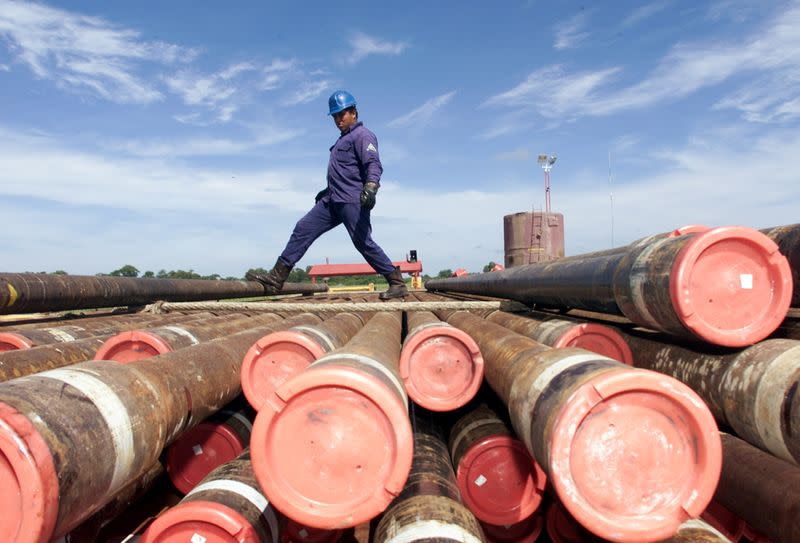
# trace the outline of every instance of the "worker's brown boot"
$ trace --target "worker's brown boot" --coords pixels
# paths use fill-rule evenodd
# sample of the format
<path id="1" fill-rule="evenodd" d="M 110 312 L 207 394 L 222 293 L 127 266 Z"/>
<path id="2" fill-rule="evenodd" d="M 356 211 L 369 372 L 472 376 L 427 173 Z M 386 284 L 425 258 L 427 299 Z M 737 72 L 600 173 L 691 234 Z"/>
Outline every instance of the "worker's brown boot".
<path id="1" fill-rule="evenodd" d="M 290 274 L 292 267 L 285 265 L 282 261 L 278 260 L 273 268 L 267 274 L 247 272 L 245 276 L 247 280 L 260 282 L 264 287 L 266 294 L 276 294 L 280 292 L 284 283 Z"/>
<path id="2" fill-rule="evenodd" d="M 402 274 L 397 267 L 394 271 L 384 276 L 389 284 L 389 287 L 387 291 L 380 293 L 379 298 L 382 300 L 386 300 L 405 297 L 408 293 L 405 283 L 402 278 Z"/>

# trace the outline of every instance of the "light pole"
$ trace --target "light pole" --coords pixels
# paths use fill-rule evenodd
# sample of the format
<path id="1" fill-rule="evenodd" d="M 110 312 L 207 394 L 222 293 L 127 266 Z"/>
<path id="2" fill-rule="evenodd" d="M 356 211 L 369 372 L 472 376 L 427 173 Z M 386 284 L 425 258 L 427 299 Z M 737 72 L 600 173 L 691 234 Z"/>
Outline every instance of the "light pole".
<path id="1" fill-rule="evenodd" d="M 550 175 L 549 173 L 557 159 L 557 155 L 553 153 L 549 155 L 545 154 L 538 155 L 538 162 L 544 171 L 544 176 L 546 209 L 546 213 L 549 215 L 551 210 L 550 193 Z"/>

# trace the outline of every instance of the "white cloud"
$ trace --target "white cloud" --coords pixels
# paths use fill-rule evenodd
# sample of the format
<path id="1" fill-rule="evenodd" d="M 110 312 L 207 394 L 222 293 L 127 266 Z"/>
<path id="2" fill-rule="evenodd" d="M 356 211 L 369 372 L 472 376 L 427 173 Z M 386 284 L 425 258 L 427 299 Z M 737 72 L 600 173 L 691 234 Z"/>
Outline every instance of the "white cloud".
<path id="1" fill-rule="evenodd" d="M 666 0 L 658 0 L 636 8 L 622 21 L 621 26 L 624 27 L 628 27 L 633 26 L 651 17 L 664 10 L 670 3 Z"/>
<path id="2" fill-rule="evenodd" d="M 325 91 L 331 87 L 331 82 L 327 80 L 322 80 L 318 81 L 308 81 L 301 84 L 301 86 L 283 100 L 284 105 L 291 106 L 307 103 L 312 101 L 322 95 Z"/>
<path id="3" fill-rule="evenodd" d="M 428 124 L 436 112 L 449 103 L 455 95 L 457 91 L 451 91 L 428 100 L 423 104 L 417 108 L 389 122 L 388 126 L 393 127 L 416 126 L 424 126 Z"/>
<path id="4" fill-rule="evenodd" d="M 6 64 L 0 64 L 0 71 L 4 71 L 7 72 L 11 70 L 10 66 Z"/>
<path id="5" fill-rule="evenodd" d="M 404 52 L 410 45 L 405 42 L 392 42 L 383 40 L 361 33 L 356 33 L 350 40 L 352 51 L 349 57 L 349 62 L 353 64 L 358 62 L 371 55 L 388 55 L 397 56 Z"/>
<path id="6" fill-rule="evenodd" d="M 525 161 L 530 159 L 532 154 L 529 148 L 518 148 L 508 151 L 499 153 L 495 155 L 495 159 L 503 161 Z"/>
<path id="7" fill-rule="evenodd" d="M 51 79 L 66 89 L 88 91 L 105 99 L 122 103 L 148 103 L 162 98 L 161 92 L 137 73 L 143 64 L 151 63 L 163 65 L 190 61 L 197 56 L 197 50 L 163 42 L 143 40 L 138 31 L 119 27 L 102 18 L 87 16 L 35 3 L 0 0 L 0 35 L 6 39 L 12 53 L 18 61 L 27 65 L 38 78 Z"/>
<path id="8" fill-rule="evenodd" d="M 259 89 L 263 91 L 275 89 L 281 85 L 287 74 L 296 68 L 297 62 L 294 60 L 276 59 L 262 69 L 262 78 L 259 85 Z"/>
<path id="9" fill-rule="evenodd" d="M 587 17 L 586 13 L 581 12 L 569 19 L 557 29 L 553 47 L 558 50 L 570 49 L 576 47 L 589 36 L 589 33 L 584 31 L 587 21 Z"/>

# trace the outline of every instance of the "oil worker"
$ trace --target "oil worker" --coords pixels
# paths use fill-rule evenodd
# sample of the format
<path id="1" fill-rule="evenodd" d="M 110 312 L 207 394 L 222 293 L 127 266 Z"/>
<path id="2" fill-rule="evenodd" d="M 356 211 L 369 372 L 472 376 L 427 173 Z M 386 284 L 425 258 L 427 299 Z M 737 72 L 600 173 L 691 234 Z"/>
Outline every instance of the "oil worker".
<path id="1" fill-rule="evenodd" d="M 331 148 L 327 176 L 327 187 L 316 195 L 314 207 L 298 221 L 285 248 L 270 271 L 266 274 L 247 272 L 246 279 L 263 283 L 266 293 L 273 294 L 279 292 L 293 267 L 302 257 L 314 241 L 324 233 L 343 223 L 355 247 L 369 264 L 388 281 L 389 289 L 380 294 L 380 299 L 385 300 L 407 296 L 407 290 L 401 273 L 371 237 L 370 213 L 375 205 L 383 169 L 380 161 L 376 136 L 359 121 L 355 97 L 345 90 L 338 90 L 329 97 L 329 112 L 341 134 Z"/>

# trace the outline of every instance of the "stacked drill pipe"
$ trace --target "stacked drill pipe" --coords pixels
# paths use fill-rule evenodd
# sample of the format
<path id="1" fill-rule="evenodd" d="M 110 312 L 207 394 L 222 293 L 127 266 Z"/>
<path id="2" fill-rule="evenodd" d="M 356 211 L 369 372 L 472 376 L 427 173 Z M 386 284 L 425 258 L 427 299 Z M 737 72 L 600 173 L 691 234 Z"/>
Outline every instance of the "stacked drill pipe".
<path id="1" fill-rule="evenodd" d="M 253 466 L 262 488 L 278 510 L 294 520 L 316 528 L 337 529 L 352 527 L 368 520 L 384 510 L 403 487 L 411 465 L 413 442 L 407 409 L 407 396 L 398 372 L 402 316 L 398 313 L 377 313 L 347 344 L 318 359 L 303 372 L 286 381 L 264 404 L 257 415 L 251 440 Z"/>
<path id="2" fill-rule="evenodd" d="M 485 360 L 485 378 L 507 407 L 516 433 L 543 469 L 568 510 L 585 526 L 598 535 L 614 541 L 654 541 L 673 535 L 682 522 L 701 513 L 710 501 L 719 476 L 721 461 L 721 447 L 716 425 L 710 412 L 697 395 L 679 381 L 654 372 L 635 369 L 597 354 L 575 348 L 553 349 L 465 311 L 457 311 L 446 318 L 447 322 L 467 332 L 477 341 Z"/>
<path id="3" fill-rule="evenodd" d="M 734 543 L 738 542 L 744 537 L 747 525 L 745 521 L 739 517 L 715 500 L 712 501 L 701 516 L 702 520 L 712 526 L 730 540 Z M 723 452 L 723 472 L 725 469 L 725 457 Z M 724 436 L 723 438 L 723 448 L 724 446 Z"/>
<path id="4" fill-rule="evenodd" d="M 147 314 L 141 314 L 124 318 L 117 318 L 112 321 L 106 321 L 99 323 L 64 323 L 34 328 L 16 329 L 0 332 L 0 352 L 27 349 L 59 343 L 67 343 L 100 336 L 108 336 L 122 331 L 145 327 L 154 323 L 163 324 L 182 322 L 195 319 L 193 315 L 181 314 L 166 316 Z"/>
<path id="5" fill-rule="evenodd" d="M 249 445 L 252 428 L 251 416 L 248 410 L 236 405 L 237 401 L 222 409 L 183 434 L 167 448 L 165 459 L 167 472 L 172 483 L 181 493 L 186 494 L 212 471 L 221 465 L 238 457 Z"/>
<path id="6" fill-rule="evenodd" d="M 415 541 L 456 541 L 464 543 L 479 543 L 484 540 L 480 524 L 473 514 L 462 504 L 448 449 L 439 430 L 429 414 L 417 409 L 414 418 L 414 448 L 413 461 L 407 482 L 401 492 L 383 516 L 377 527 L 374 539 L 374 543 L 399 543 Z"/>
<path id="7" fill-rule="evenodd" d="M 290 378 L 304 370 L 319 358 L 345 345 L 365 324 L 367 317 L 349 313 L 337 313 L 316 325 L 298 326 L 290 329 L 272 333 L 261 338 L 250 348 L 244 358 L 241 373 L 242 387 L 246 398 L 254 409 L 259 410 L 268 398 L 273 396 L 277 388 Z"/>
<path id="8" fill-rule="evenodd" d="M 92 358 L 96 360 L 110 360 L 126 363 L 167 353 L 251 328 L 281 320 L 279 316 L 269 313 L 262 313 L 252 316 L 248 316 L 234 313 L 229 315 L 217 316 L 175 324 L 128 331 L 117 334 L 107 339 Z"/>
<path id="9" fill-rule="evenodd" d="M 632 330 L 624 335 L 635 354 L 637 367 L 653 370 L 672 376 L 688 385 L 705 401 L 720 424 L 733 429 L 741 438 L 758 447 L 790 462 L 800 463 L 800 394 L 796 393 L 800 384 L 800 341 L 777 339 L 766 340 L 742 350 L 722 350 L 698 346 L 686 346 L 667 343 L 662 336 L 639 330 Z"/>
<path id="10" fill-rule="evenodd" d="M 3 493 L 5 514 L 0 519 L 0 541 L 36 542 L 48 541 L 69 531 L 112 499 L 118 490 L 135 479 L 155 462 L 166 445 L 232 401 L 241 392 L 239 374 L 242 358 L 252 343 L 267 333 L 296 325 L 319 322 L 319 318 L 309 314 L 302 315 L 155 357 L 126 364 L 104 361 L 91 361 L 16 379 L 0 384 L 0 488 L 9 489 Z"/>
<path id="11" fill-rule="evenodd" d="M 600 354 L 629 365 L 633 365 L 633 356 L 630 348 L 620 334 L 615 329 L 599 324 L 583 322 L 578 320 L 565 317 L 557 317 L 538 312 L 530 316 L 524 317 L 501 311 L 494 311 L 486 315 L 486 319 L 532 339 L 538 342 L 555 348 L 570 347 L 576 347 Z"/>
<path id="12" fill-rule="evenodd" d="M 733 436 L 722 433 L 723 465 L 721 478 L 715 496 L 716 501 L 743 520 L 756 531 L 776 542 L 791 542 L 800 541 L 800 468 L 764 452 Z"/>
<path id="13" fill-rule="evenodd" d="M 253 472 L 249 451 L 245 451 L 237 458 L 216 468 L 177 505 L 161 515 L 154 521 L 143 535 L 141 543 L 167 543 L 192 542 L 196 543 L 208 541 L 238 543 L 278 543 L 280 539 L 280 527 L 278 517 L 272 506 L 259 487 Z"/>
<path id="14" fill-rule="evenodd" d="M 537 513 L 520 522 L 508 525 L 497 525 L 481 522 L 481 524 L 487 543 L 533 543 L 539 538 L 544 526 L 544 520 L 543 516 Z"/>
<path id="15" fill-rule="evenodd" d="M 131 278 L 127 277 L 26 274 L 5 273 L 0 275 L 0 314 L 27 313 L 73 309 L 96 308 L 126 305 L 142 305 L 161 300 L 179 302 L 264 296 L 265 289 L 259 282 L 179 279 Z M 279 294 L 308 294 L 327 291 L 327 286 L 302 283 L 285 283 Z"/>
<path id="16" fill-rule="evenodd" d="M 94 357 L 96 353 L 111 336 L 105 335 L 80 340 L 37 347 L 26 350 L 19 350 L 0 353 L 0 382 L 66 366 L 90 360 Z M 158 321 L 162 323 L 187 323 L 213 318 L 209 313 L 200 313 L 192 315 L 182 315 L 168 316 Z"/>
<path id="17" fill-rule="evenodd" d="M 281 519 L 283 523 L 281 531 L 281 543 L 333 543 L 340 540 L 344 530 L 326 530 L 315 528 L 302 524 L 283 516 Z"/>
<path id="18" fill-rule="evenodd" d="M 453 426 L 450 433 L 449 448 L 453 464 L 456 469 L 457 482 L 464 503 L 481 522 L 500 526 L 519 523 L 534 514 L 540 506 L 546 482 L 546 476 L 527 450 L 522 442 L 514 437 L 513 432 L 495 411 L 487 405 L 482 404 L 460 418 Z"/>
<path id="19" fill-rule="evenodd" d="M 787 259 L 792 270 L 794 288 L 791 305 L 794 307 L 800 307 L 800 224 L 792 224 L 760 230 L 777 244 L 781 252 Z"/>
<path id="20" fill-rule="evenodd" d="M 483 380 L 484 362 L 477 344 L 466 333 L 443 322 L 429 311 L 407 312 L 407 324 L 408 332 L 402 346 L 399 364 L 399 371 L 409 397 L 418 404 L 433 411 L 450 411 L 463 406 L 471 400 L 478 391 Z"/>
<path id="21" fill-rule="evenodd" d="M 800 340 L 800 319 L 796 318 L 787 318 L 778 328 L 773 334 L 772 337 L 789 339 Z"/>
<path id="22" fill-rule="evenodd" d="M 791 301 L 792 283 L 789 265 L 775 243 L 762 233 L 744 227 L 724 227 L 703 231 L 692 230 L 674 235 L 661 234 L 640 240 L 626 247 L 513 268 L 505 271 L 471 275 L 459 278 L 430 280 L 426 284 L 427 289 L 489 295 L 552 307 L 574 308 L 623 315 L 639 325 L 681 337 L 727 346 L 743 346 L 753 344 L 767 337 L 783 320 Z"/>

